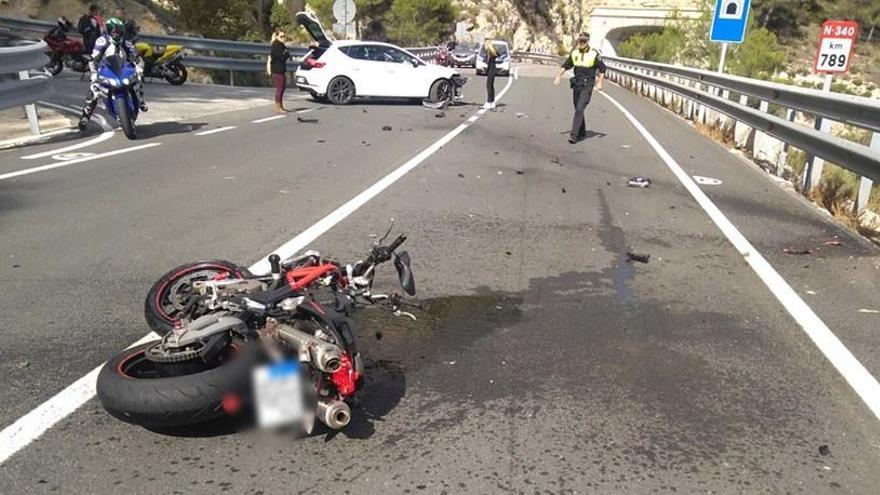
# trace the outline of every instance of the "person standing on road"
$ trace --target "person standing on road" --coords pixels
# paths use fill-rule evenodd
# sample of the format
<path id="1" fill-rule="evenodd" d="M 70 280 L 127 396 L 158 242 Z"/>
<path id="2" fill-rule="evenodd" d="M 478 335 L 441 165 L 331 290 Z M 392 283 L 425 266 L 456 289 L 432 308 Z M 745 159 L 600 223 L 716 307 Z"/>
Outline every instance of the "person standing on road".
<path id="1" fill-rule="evenodd" d="M 290 57 L 290 52 L 285 44 L 286 38 L 286 34 L 282 31 L 278 30 L 273 34 L 269 58 L 267 62 L 267 75 L 271 76 L 273 80 L 275 88 L 275 104 L 274 109 L 276 113 L 286 113 L 287 111 L 283 105 L 283 98 L 285 90 L 287 69 L 286 66 L 287 61 Z"/>
<path id="2" fill-rule="evenodd" d="M 487 100 L 484 106 L 485 109 L 495 109 L 495 79 L 497 71 L 497 60 L 498 54 L 493 42 L 488 39 L 484 41 L 483 51 L 485 51 L 486 63 L 487 64 L 486 75 Z"/>
<path id="3" fill-rule="evenodd" d="M 570 80 L 575 111 L 569 141 L 573 144 L 586 138 L 586 129 L 584 112 L 591 99 L 594 85 L 599 91 L 603 91 L 603 83 L 606 67 L 598 50 L 589 47 L 589 34 L 581 33 L 577 39 L 577 45 L 564 62 L 554 81 L 554 85 L 559 86 L 563 73 L 574 68 L 574 75 Z"/>
<path id="4" fill-rule="evenodd" d="M 82 37 L 86 53 L 90 53 L 94 48 L 95 43 L 102 34 L 104 27 L 104 21 L 96 4 L 91 4 L 87 13 L 80 17 L 76 28 Z"/>

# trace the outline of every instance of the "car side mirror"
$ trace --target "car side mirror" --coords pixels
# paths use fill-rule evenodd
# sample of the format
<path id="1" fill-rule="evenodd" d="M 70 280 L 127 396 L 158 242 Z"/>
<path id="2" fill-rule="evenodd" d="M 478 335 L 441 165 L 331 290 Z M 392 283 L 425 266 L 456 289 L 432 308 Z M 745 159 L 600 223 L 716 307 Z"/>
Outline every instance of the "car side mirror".
<path id="1" fill-rule="evenodd" d="M 420 66 L 420 63 L 416 60 L 411 60 L 411 63 L 414 68 L 416 68 Z"/>

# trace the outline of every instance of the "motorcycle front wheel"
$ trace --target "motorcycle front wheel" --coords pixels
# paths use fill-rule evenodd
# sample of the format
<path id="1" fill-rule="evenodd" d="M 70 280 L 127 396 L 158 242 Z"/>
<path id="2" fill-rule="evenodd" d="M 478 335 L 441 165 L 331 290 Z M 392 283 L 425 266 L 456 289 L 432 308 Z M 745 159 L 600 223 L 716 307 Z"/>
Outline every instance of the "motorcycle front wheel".
<path id="1" fill-rule="evenodd" d="M 194 282 L 231 277 L 232 278 L 245 278 L 253 275 L 246 269 L 226 260 L 209 260 L 189 263 L 177 267 L 163 275 L 150 289 L 145 300 L 145 317 L 150 328 L 160 335 L 164 335 L 171 331 L 190 303 L 194 295 L 192 291 Z"/>
<path id="2" fill-rule="evenodd" d="M 168 70 L 171 72 L 164 77 L 169 84 L 177 86 L 181 85 L 185 83 L 188 77 L 188 73 L 186 67 L 178 62 L 169 65 Z"/>
<path id="3" fill-rule="evenodd" d="M 124 133 L 129 139 L 133 140 L 137 139 L 137 132 L 133 117 L 132 116 L 126 100 L 119 99 L 116 103 L 119 121 Z"/>
<path id="4" fill-rule="evenodd" d="M 63 65 L 62 60 L 58 57 L 52 57 L 49 63 L 47 63 L 44 67 L 52 76 L 56 76 L 61 73 L 63 69 Z"/>
<path id="5" fill-rule="evenodd" d="M 208 421 L 227 414 L 238 412 L 248 397 L 251 371 L 259 359 L 258 349 L 253 345 L 234 338 L 217 360 L 209 365 L 204 363 L 198 358 L 194 358 L 194 367 L 181 374 L 169 376 L 162 366 L 180 366 L 180 363 L 163 364 L 150 361 L 147 357 L 147 352 L 159 344 L 155 341 L 126 350 L 108 361 L 98 375 L 96 387 L 98 398 L 106 411 L 119 420 L 149 428 L 176 428 Z"/>

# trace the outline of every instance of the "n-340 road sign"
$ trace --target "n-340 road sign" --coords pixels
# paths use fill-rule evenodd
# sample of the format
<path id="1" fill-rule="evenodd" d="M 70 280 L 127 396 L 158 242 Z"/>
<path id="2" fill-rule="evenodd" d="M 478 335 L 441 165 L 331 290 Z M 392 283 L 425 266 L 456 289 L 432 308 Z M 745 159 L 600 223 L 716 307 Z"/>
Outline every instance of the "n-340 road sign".
<path id="1" fill-rule="evenodd" d="M 710 37 L 710 41 L 739 43 L 743 41 L 748 19 L 750 4 L 750 0 L 716 0 Z"/>
<path id="2" fill-rule="evenodd" d="M 817 72 L 826 73 L 845 73 L 849 68 L 859 30 L 858 22 L 852 21 L 829 20 L 822 23 L 814 68 Z"/>

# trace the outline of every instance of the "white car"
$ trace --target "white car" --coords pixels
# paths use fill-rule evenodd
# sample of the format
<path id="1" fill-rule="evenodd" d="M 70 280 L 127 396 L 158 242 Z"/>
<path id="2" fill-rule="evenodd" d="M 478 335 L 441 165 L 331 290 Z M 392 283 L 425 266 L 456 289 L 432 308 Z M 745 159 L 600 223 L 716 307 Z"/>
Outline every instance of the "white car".
<path id="1" fill-rule="evenodd" d="M 511 63 L 509 47 L 507 41 L 497 40 L 492 41 L 497 53 L 496 66 L 498 75 L 510 75 Z M 486 74 L 487 68 L 487 60 L 485 46 L 482 44 L 476 58 L 476 74 L 481 75 Z"/>
<path id="2" fill-rule="evenodd" d="M 308 52 L 296 72 L 296 84 L 299 89 L 309 92 L 313 98 L 341 105 L 348 104 L 356 97 L 415 98 L 436 101 L 444 100 L 449 91 L 454 91 L 453 78 L 459 80 L 460 74 L 454 69 L 426 63 L 419 58 L 403 49 L 387 43 L 360 41 L 331 41 L 318 21 L 309 14 L 302 12 L 296 15 L 298 21 L 310 34 L 319 45 Z"/>

